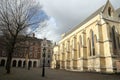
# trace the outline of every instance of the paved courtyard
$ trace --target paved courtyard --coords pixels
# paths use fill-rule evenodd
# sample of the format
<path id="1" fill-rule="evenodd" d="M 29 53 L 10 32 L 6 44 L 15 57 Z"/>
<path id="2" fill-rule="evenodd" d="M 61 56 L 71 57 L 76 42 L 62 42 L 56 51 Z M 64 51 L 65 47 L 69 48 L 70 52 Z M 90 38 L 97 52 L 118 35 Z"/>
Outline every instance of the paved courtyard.
<path id="1" fill-rule="evenodd" d="M 2 67 L 0 67 L 0 80 L 120 80 L 120 75 L 116 74 L 118 75 L 113 74 L 115 75 L 112 74 L 112 75 L 96 73 L 82 72 L 74 72 L 62 70 L 54 70 L 47 68 L 46 69 L 46 73 L 44 78 L 42 77 L 41 76 L 41 70 L 43 69 L 39 68 L 35 68 L 28 70 L 24 68 L 12 68 L 12 71 L 10 75 L 9 73 L 9 75 L 5 73 L 5 69 Z"/>

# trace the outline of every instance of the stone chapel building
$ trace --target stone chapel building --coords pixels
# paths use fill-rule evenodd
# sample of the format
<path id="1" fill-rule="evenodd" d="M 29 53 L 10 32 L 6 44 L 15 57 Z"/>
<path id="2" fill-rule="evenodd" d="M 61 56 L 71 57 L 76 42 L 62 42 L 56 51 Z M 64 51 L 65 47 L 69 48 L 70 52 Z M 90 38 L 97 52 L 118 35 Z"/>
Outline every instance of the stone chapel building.
<path id="1" fill-rule="evenodd" d="M 114 8 L 110 2 L 109 0 L 108 0 L 105 5 L 104 5 L 101 7 L 95 12 L 81 23 L 68 32 L 67 32 L 62 35 L 62 39 L 59 42 L 54 48 L 54 52 L 52 61 L 51 66 L 53 68 L 57 68 L 69 70 L 86 71 L 105 72 L 112 73 L 116 72 L 120 72 L 120 8 L 116 10 Z"/>

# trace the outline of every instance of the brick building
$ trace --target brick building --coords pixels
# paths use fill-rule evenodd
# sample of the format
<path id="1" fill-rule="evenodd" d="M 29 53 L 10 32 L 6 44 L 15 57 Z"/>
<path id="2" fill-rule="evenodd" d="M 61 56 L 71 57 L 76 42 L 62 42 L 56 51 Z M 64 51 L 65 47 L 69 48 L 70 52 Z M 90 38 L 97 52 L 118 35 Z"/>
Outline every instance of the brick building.
<path id="1" fill-rule="evenodd" d="M 35 37 L 34 38 L 34 34 L 32 37 L 27 37 L 25 41 L 24 40 L 19 43 L 16 44 L 18 47 L 15 48 L 13 55 L 11 66 L 14 67 L 26 67 L 27 69 L 28 65 L 30 67 L 39 67 L 43 64 L 41 64 L 42 56 L 41 57 L 42 53 L 42 43 L 44 39 L 39 39 Z M 6 55 L 5 49 L 2 49 L 3 48 L 0 44 L 1 50 L 0 48 L 0 66 L 5 66 L 5 65 L 7 61 L 7 57 L 6 59 L 7 53 Z M 47 62 L 46 65 L 49 65 L 51 61 L 51 58 L 50 60 L 52 53 L 52 42 L 50 40 L 46 40 L 47 43 L 45 44 L 50 43 L 48 48 L 51 48 L 49 52 L 49 61 L 48 58 L 45 59 L 49 62 Z M 46 53 L 47 55 L 47 52 Z"/>

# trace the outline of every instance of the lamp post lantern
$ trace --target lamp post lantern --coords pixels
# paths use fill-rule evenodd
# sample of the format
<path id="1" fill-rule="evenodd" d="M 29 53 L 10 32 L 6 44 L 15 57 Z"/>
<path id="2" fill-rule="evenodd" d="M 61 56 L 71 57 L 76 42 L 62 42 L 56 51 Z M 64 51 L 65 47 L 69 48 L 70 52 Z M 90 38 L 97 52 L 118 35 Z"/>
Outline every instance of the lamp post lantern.
<path id="1" fill-rule="evenodd" d="M 45 56 L 46 48 L 44 46 L 43 51 L 43 60 L 42 73 L 42 77 L 46 76 L 45 75 Z"/>

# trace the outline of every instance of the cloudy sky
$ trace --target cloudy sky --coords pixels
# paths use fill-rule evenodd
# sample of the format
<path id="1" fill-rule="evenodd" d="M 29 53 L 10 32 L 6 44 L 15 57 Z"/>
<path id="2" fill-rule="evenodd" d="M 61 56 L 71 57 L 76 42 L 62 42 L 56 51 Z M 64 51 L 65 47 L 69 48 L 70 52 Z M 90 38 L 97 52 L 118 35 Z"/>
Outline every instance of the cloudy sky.
<path id="1" fill-rule="evenodd" d="M 106 3 L 107 0 L 39 0 L 42 6 L 43 6 L 42 10 L 41 15 L 45 17 L 43 18 L 46 18 L 45 22 L 42 23 L 41 26 L 47 26 L 41 31 L 37 31 L 36 33 L 36 37 L 41 38 L 45 37 L 50 40 L 57 41 L 59 41 L 61 38 L 61 34 L 62 34 L 68 31 L 77 25 L 81 22 L 91 14 L 99 8 Z M 110 0 L 114 8 L 116 9 L 120 7 L 120 0 Z"/>

